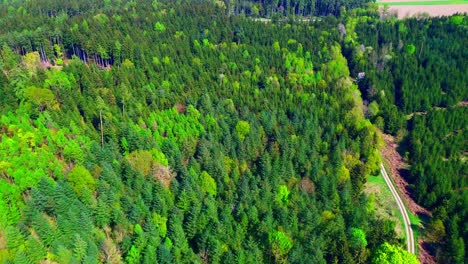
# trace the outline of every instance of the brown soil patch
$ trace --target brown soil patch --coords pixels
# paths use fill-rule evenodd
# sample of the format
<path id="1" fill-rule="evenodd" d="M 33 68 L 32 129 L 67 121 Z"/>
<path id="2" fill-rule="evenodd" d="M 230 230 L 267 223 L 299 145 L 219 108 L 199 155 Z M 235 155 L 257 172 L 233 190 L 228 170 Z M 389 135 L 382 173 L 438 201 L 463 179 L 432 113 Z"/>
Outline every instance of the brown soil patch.
<path id="1" fill-rule="evenodd" d="M 408 182 L 402 176 L 400 172 L 406 169 L 407 165 L 403 159 L 397 151 L 398 144 L 396 143 L 394 138 L 390 135 L 384 134 L 383 135 L 386 145 L 382 151 L 383 156 L 386 161 L 388 166 L 390 170 L 390 176 L 398 189 L 408 209 L 414 214 L 420 216 L 427 217 L 431 215 L 430 211 L 419 205 L 412 199 L 411 194 L 408 187 Z M 422 264 L 431 264 L 436 263 L 433 256 L 428 252 L 424 246 L 425 242 L 420 237 L 418 241 L 419 255 L 419 259 Z"/>
<path id="2" fill-rule="evenodd" d="M 421 14 L 427 13 L 430 17 L 445 16 L 449 16 L 458 13 L 468 13 L 468 4 L 450 4 L 446 5 L 412 5 L 404 6 L 406 5 L 398 6 L 390 6 L 389 9 L 390 12 L 397 12 L 398 18 L 402 18 L 423 15 Z"/>
<path id="3" fill-rule="evenodd" d="M 377 2 L 380 3 L 384 3 L 401 2 L 424 2 L 437 1 L 441 1 L 439 0 L 381 0 Z"/>
<path id="4" fill-rule="evenodd" d="M 309 177 L 306 176 L 302 178 L 300 182 L 300 189 L 308 193 L 309 194 L 313 193 L 315 190 L 315 186 L 313 182 L 311 181 Z"/>
<path id="5" fill-rule="evenodd" d="M 386 145 L 382 151 L 382 153 L 389 167 L 391 175 L 389 175 L 397 186 L 403 199 L 404 199 L 408 208 L 413 214 L 420 215 L 424 215 L 429 216 L 431 213 L 426 209 L 416 203 L 412 198 L 410 193 L 408 189 L 408 182 L 401 176 L 400 171 L 407 168 L 407 164 L 403 160 L 403 159 L 397 151 L 398 144 L 397 144 L 392 136 L 386 134 L 382 134 L 386 144 Z"/>
<path id="6" fill-rule="evenodd" d="M 419 254 L 418 258 L 421 264 L 436 264 L 436 262 L 434 256 L 429 253 L 429 252 L 424 245 L 427 243 L 424 240 L 420 239 L 418 239 L 418 250 Z"/>
<path id="7" fill-rule="evenodd" d="M 4 231 L 2 230 L 0 230 L 0 250 L 6 249 L 6 239 L 4 233 L 3 235 Z"/>

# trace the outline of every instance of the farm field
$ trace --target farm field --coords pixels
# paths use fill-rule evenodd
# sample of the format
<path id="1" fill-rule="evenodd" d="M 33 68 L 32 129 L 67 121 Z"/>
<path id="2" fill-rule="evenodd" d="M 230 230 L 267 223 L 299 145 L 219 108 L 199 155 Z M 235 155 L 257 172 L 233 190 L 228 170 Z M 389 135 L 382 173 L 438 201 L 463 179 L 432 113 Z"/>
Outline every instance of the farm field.
<path id="1" fill-rule="evenodd" d="M 416 0 L 412 0 L 408 1 L 400 0 L 382 0 L 377 2 L 382 3 L 384 3 L 392 6 L 395 5 L 443 5 L 462 4 L 468 4 L 467 0 Z"/>
<path id="2" fill-rule="evenodd" d="M 382 0 L 378 2 L 389 6 L 389 11 L 397 13 L 399 18 L 402 18 L 426 13 L 432 16 L 445 16 L 452 15 L 458 13 L 468 13 L 468 0 L 435 0 L 431 1 L 423 0 L 412 0 L 408 1 L 396 0 Z"/>

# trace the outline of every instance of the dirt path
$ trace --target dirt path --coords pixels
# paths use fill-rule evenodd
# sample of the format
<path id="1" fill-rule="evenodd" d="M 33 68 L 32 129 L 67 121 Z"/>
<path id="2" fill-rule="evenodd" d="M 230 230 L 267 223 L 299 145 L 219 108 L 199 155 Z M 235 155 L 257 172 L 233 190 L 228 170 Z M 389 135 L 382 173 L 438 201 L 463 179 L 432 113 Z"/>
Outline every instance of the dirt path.
<path id="1" fill-rule="evenodd" d="M 413 231 L 411 227 L 411 222 L 407 211 L 404 204 L 401 199 L 393 184 L 388 175 L 383 165 L 384 164 L 380 164 L 381 172 L 385 180 L 385 181 L 397 203 L 400 211 L 402 215 L 405 227 L 406 238 L 407 244 L 407 251 L 413 254 L 415 253 L 414 238 Z"/>
<path id="2" fill-rule="evenodd" d="M 427 111 L 422 111 L 418 112 L 415 112 L 411 113 L 406 116 L 407 120 L 411 119 L 414 115 L 425 115 L 429 112 Z M 457 104 L 452 107 L 467 107 L 468 105 L 468 101 L 462 101 Z M 431 108 L 433 109 L 431 110 L 446 110 L 447 108 L 448 107 L 443 107 L 435 106 Z"/>
<path id="3" fill-rule="evenodd" d="M 384 159 L 386 160 L 390 170 L 390 176 L 395 184 L 396 184 L 399 191 L 409 210 L 415 215 L 430 216 L 431 214 L 428 210 L 419 205 L 412 199 L 411 194 L 408 187 L 408 183 L 401 174 L 402 171 L 406 170 L 407 166 L 403 159 L 397 151 L 398 144 L 397 144 L 392 136 L 383 133 L 383 135 L 386 145 L 382 152 Z"/>
<path id="4" fill-rule="evenodd" d="M 394 138 L 390 135 L 382 134 L 386 144 L 384 149 L 382 150 L 382 154 L 388 165 L 389 169 L 389 175 L 393 181 L 399 191 L 399 193 L 406 206 L 413 214 L 418 216 L 424 218 L 431 216 L 431 212 L 419 205 L 412 199 L 410 191 L 408 187 L 408 183 L 402 175 L 401 172 L 406 171 L 407 165 L 403 159 L 397 151 L 398 144 L 396 143 Z M 421 239 L 418 239 L 417 244 L 418 244 L 419 258 L 422 264 L 431 264 L 435 263 L 434 257 L 428 252 L 424 246 L 425 242 Z"/>

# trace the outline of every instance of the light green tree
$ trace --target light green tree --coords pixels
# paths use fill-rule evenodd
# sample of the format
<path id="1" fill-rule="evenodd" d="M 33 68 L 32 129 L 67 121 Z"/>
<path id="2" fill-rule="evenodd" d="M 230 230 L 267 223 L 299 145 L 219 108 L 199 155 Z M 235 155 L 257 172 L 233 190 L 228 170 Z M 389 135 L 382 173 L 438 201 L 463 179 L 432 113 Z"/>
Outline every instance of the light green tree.
<path id="1" fill-rule="evenodd" d="M 280 185 L 278 189 L 278 191 L 276 195 L 276 200 L 280 203 L 285 205 L 287 204 L 289 200 L 289 196 L 290 192 L 287 187 L 286 185 Z"/>
<path id="2" fill-rule="evenodd" d="M 8 45 L 4 44 L 0 51 L 0 70 L 4 70 L 3 71 L 7 76 L 10 71 L 16 67 L 19 60 L 19 56 L 15 54 L 12 50 Z"/>
<path id="3" fill-rule="evenodd" d="M 270 232 L 268 238 L 270 245 L 272 253 L 278 263 L 287 263 L 287 255 L 291 248 L 292 248 L 293 244 L 292 240 L 282 231 L 279 230 L 277 231 Z"/>
<path id="4" fill-rule="evenodd" d="M 211 195 L 216 195 L 217 191 L 217 186 L 215 180 L 205 171 L 203 171 L 200 176 L 200 185 L 203 191 Z"/>
<path id="5" fill-rule="evenodd" d="M 28 52 L 23 58 L 23 62 L 24 66 L 28 71 L 31 75 L 32 74 L 36 72 L 40 65 L 40 56 L 38 52 Z"/>
<path id="6" fill-rule="evenodd" d="M 155 30 L 159 32 L 164 32 L 166 29 L 165 25 L 160 22 L 156 22 L 155 26 L 154 27 Z"/>
<path id="7" fill-rule="evenodd" d="M 416 48 L 413 44 L 410 44 L 406 45 L 405 49 L 406 53 L 408 53 L 410 55 L 414 54 L 416 50 Z"/>
<path id="8" fill-rule="evenodd" d="M 376 264 L 419 264 L 417 257 L 413 254 L 410 253 L 395 245 L 392 245 L 386 242 L 379 246 L 375 252 L 372 258 L 371 263 Z"/>
<path id="9" fill-rule="evenodd" d="M 246 136 L 250 133 L 250 124 L 246 121 L 241 120 L 236 124 L 236 128 L 235 128 L 238 135 L 241 140 L 244 140 Z"/>
<path id="10" fill-rule="evenodd" d="M 362 229 L 358 228 L 351 228 L 351 234 L 350 243 L 351 247 L 356 248 L 364 248 L 366 247 L 368 243 L 366 239 L 366 235 L 364 231 Z"/>
<path id="11" fill-rule="evenodd" d="M 90 173 L 86 168 L 80 165 L 76 165 L 69 173 L 68 176 L 68 180 L 70 183 L 72 187 L 78 195 L 78 196 L 82 196 L 85 190 L 86 189 L 87 189 L 91 192 L 95 191 L 96 182 L 95 180 Z"/>
<path id="12" fill-rule="evenodd" d="M 376 116 L 379 112 L 379 106 L 377 102 L 375 101 L 374 101 L 370 103 L 368 107 L 368 114 L 371 118 Z"/>
<path id="13" fill-rule="evenodd" d="M 58 109 L 59 106 L 56 101 L 55 96 L 50 89 L 46 89 L 34 87 L 29 87 L 25 89 L 24 94 L 25 98 L 39 108 L 40 112 L 46 109 Z"/>
<path id="14" fill-rule="evenodd" d="M 72 84 L 67 74 L 61 70 L 53 69 L 53 70 L 46 72 L 48 73 L 48 77 L 45 81 L 45 87 L 50 88 L 53 90 L 70 89 Z"/>

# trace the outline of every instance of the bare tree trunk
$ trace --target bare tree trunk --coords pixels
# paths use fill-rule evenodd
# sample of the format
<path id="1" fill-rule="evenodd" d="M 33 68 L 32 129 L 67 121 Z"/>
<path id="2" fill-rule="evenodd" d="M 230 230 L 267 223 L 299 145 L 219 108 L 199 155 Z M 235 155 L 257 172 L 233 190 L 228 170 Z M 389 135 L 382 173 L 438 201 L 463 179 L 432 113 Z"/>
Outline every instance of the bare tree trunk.
<path id="1" fill-rule="evenodd" d="M 102 148 L 104 144 L 103 131 L 103 127 L 102 114 L 102 110 L 100 110 L 100 118 L 101 134 L 101 144 Z"/>
<path id="2" fill-rule="evenodd" d="M 421 45 L 420 51 L 418 55 L 418 59 L 420 59 L 422 51 L 423 51 L 424 43 L 424 41 Z"/>

